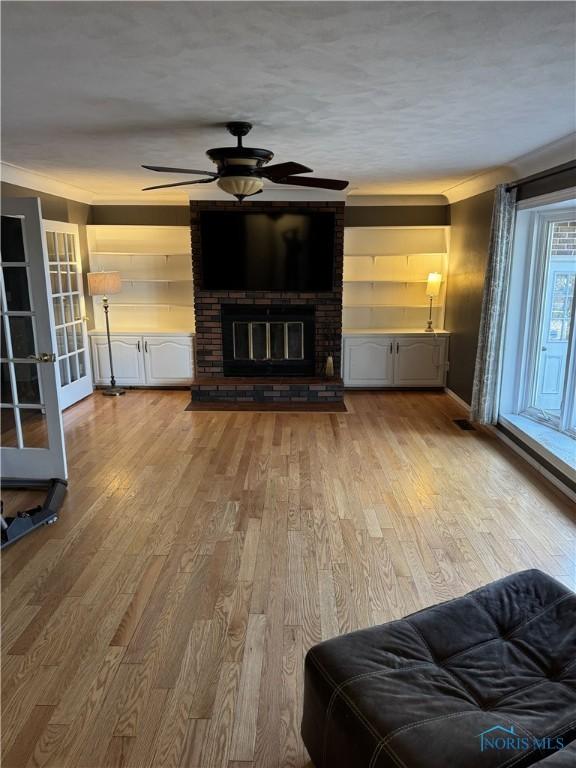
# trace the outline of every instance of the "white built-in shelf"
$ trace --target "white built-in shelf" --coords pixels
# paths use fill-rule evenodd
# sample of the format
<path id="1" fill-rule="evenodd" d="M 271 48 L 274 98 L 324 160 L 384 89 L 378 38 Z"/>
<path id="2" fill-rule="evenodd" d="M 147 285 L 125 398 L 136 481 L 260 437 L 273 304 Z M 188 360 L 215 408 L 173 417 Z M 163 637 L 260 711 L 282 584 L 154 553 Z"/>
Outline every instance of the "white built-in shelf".
<path id="1" fill-rule="evenodd" d="M 194 336 L 195 332 L 194 329 L 183 331 L 182 329 L 175 327 L 168 327 L 161 330 L 153 330 L 139 326 L 137 328 L 131 327 L 122 328 L 121 334 L 126 335 L 140 336 L 144 333 L 151 336 L 174 336 L 181 335 Z M 105 327 L 93 328 L 88 333 L 89 336 L 95 336 L 107 333 Z"/>
<path id="2" fill-rule="evenodd" d="M 346 279 L 342 282 L 346 284 L 362 284 L 366 283 L 371 284 L 410 284 L 426 284 L 428 279 L 415 279 L 407 278 L 405 279 L 389 279 L 385 280 L 377 279 Z"/>
<path id="3" fill-rule="evenodd" d="M 343 308 L 390 308 L 399 309 L 412 308 L 429 309 L 429 304 L 386 304 L 370 303 L 368 304 L 343 304 Z M 432 304 L 432 310 L 441 308 L 441 305 Z"/>
<path id="4" fill-rule="evenodd" d="M 411 252 L 377 253 L 345 253 L 346 258 L 368 258 L 372 259 L 383 258 L 383 259 L 398 258 L 398 257 L 407 259 L 415 257 L 440 257 L 445 255 L 445 252 L 442 251 L 438 252 Z"/>
<path id="5" fill-rule="evenodd" d="M 117 302 L 112 302 L 110 299 L 109 304 L 112 307 L 134 308 L 135 309 L 139 308 L 152 307 L 163 307 L 167 308 L 180 307 L 189 307 L 189 304 L 165 303 L 141 302 L 133 302 L 129 303 Z"/>
<path id="6" fill-rule="evenodd" d="M 121 251 L 91 251 L 91 256 L 113 257 L 117 256 L 122 257 L 160 257 L 167 258 L 175 256 L 185 256 L 190 257 L 190 253 L 186 253 L 168 252 L 164 251 L 160 252 L 141 252 L 131 251 L 127 252 Z"/>
<path id="7" fill-rule="evenodd" d="M 424 327 L 414 328 L 392 327 L 368 327 L 364 328 L 343 328 L 342 336 L 355 336 L 400 335 L 424 335 L 428 338 L 437 335 L 449 336 L 450 332 L 445 330 L 441 330 L 434 328 L 433 332 L 427 332 Z"/>
<path id="8" fill-rule="evenodd" d="M 192 282 L 192 278 L 178 278 L 170 279 L 148 278 L 122 278 L 121 281 L 123 283 L 180 283 Z"/>
<path id="9" fill-rule="evenodd" d="M 428 273 L 439 272 L 446 278 L 448 263 L 449 227 L 352 227 L 345 229 L 344 244 L 343 309 L 343 326 L 349 330 L 362 329 L 412 329 L 419 333 L 425 326 L 430 307 L 425 291 Z M 439 297 L 435 299 L 431 308 L 434 327 L 443 328 L 446 284 L 444 278 Z"/>
<path id="10" fill-rule="evenodd" d="M 192 267 L 190 248 L 190 227 L 97 225 L 87 227 L 91 271 L 115 270 L 120 272 L 122 291 L 110 297 L 110 319 L 115 334 L 136 328 L 156 331 L 162 333 L 177 330 L 188 333 L 194 326 Z M 105 326 L 101 303 L 96 297 L 94 301 L 94 316 L 96 328 Z"/>

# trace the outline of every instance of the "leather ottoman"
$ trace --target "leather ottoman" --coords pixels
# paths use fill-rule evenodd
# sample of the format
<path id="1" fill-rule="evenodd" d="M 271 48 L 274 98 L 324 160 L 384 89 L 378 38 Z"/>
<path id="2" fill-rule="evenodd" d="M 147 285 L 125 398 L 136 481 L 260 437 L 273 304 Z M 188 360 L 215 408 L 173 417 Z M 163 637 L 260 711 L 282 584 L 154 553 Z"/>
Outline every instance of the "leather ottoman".
<path id="1" fill-rule="evenodd" d="M 541 763 L 542 768 L 576 768 L 576 699 L 576 594 L 540 571 L 529 570 L 502 579 L 457 599 L 425 609 L 400 620 L 335 638 L 313 647 L 306 656 L 302 737 L 316 768 L 523 768 Z"/>

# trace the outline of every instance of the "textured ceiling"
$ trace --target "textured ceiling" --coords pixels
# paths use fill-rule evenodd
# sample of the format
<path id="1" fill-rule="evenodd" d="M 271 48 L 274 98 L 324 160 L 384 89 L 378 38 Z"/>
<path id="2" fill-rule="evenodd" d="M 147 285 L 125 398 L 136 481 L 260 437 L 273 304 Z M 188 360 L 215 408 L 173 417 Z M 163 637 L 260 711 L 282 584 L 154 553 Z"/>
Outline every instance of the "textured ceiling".
<path id="1" fill-rule="evenodd" d="M 353 193 L 439 193 L 485 169 L 499 165 L 572 132 L 575 118 L 574 3 L 565 2 L 271 2 L 2 2 L 2 96 L 3 160 L 91 191 L 98 197 L 143 198 L 137 190 L 149 183 L 180 180 L 138 169 L 141 163 L 213 168 L 203 153 L 232 139 L 219 126 L 229 119 L 249 119 L 256 125 L 248 143 L 274 150 L 277 161 L 297 160 L 312 166 L 317 174 L 350 179 Z M 164 195 L 187 198 L 186 189 Z"/>

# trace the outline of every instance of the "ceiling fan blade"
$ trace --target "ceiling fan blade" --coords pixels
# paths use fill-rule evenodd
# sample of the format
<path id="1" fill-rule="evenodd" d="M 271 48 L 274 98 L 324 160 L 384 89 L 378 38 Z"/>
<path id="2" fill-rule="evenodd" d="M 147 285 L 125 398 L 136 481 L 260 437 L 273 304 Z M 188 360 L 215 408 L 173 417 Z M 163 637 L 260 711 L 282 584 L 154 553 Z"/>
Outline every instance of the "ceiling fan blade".
<path id="1" fill-rule="evenodd" d="M 182 186 L 194 184 L 205 183 L 213 182 L 215 179 L 211 177 L 206 179 L 192 180 L 182 182 L 157 185 L 145 188 L 141 191 L 146 191 L 165 188 Z"/>
<path id="2" fill-rule="evenodd" d="M 336 190 L 343 190 L 349 185 L 349 181 L 322 178 L 316 177 L 301 177 L 297 176 L 293 177 L 277 178 L 270 179 L 275 183 L 307 187 L 320 188 Z"/>
<path id="3" fill-rule="evenodd" d="M 277 178 L 284 178 L 291 175 L 312 172 L 312 169 L 298 163 L 292 162 L 286 162 L 260 168 L 257 170 L 260 176 L 274 180 Z"/>
<path id="4" fill-rule="evenodd" d="M 177 168 L 171 167 L 157 166 L 143 165 L 140 167 L 150 170 L 159 172 L 172 173 L 183 173 L 190 174 L 188 173 L 217 177 L 219 174 L 211 171 Z"/>

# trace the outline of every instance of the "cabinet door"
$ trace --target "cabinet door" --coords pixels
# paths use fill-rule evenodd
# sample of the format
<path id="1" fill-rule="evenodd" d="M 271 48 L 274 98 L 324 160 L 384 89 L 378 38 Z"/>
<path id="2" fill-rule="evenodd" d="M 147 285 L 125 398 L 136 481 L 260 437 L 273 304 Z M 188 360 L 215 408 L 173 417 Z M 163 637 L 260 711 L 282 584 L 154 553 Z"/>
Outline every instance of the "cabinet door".
<path id="1" fill-rule="evenodd" d="M 141 338 L 134 336 L 111 335 L 111 342 L 114 372 L 117 384 L 127 386 L 131 385 L 135 386 L 145 384 L 144 370 Z M 110 385 L 110 369 L 107 339 L 104 334 L 103 336 L 92 336 L 91 340 L 94 380 L 96 384 L 105 385 Z"/>
<path id="2" fill-rule="evenodd" d="M 447 341 L 446 337 L 418 338 L 400 337 L 395 339 L 395 353 L 394 382 L 395 386 L 416 387 L 440 387 L 445 386 Z"/>
<path id="3" fill-rule="evenodd" d="M 393 338 L 355 337 L 349 337 L 344 339 L 343 379 L 345 387 L 380 387 L 393 386 Z"/>
<path id="4" fill-rule="evenodd" d="M 190 337 L 181 337 L 143 336 L 144 348 L 144 357 L 146 377 L 146 384 L 153 385 L 190 384 L 193 375 L 192 360 L 192 341 Z"/>

